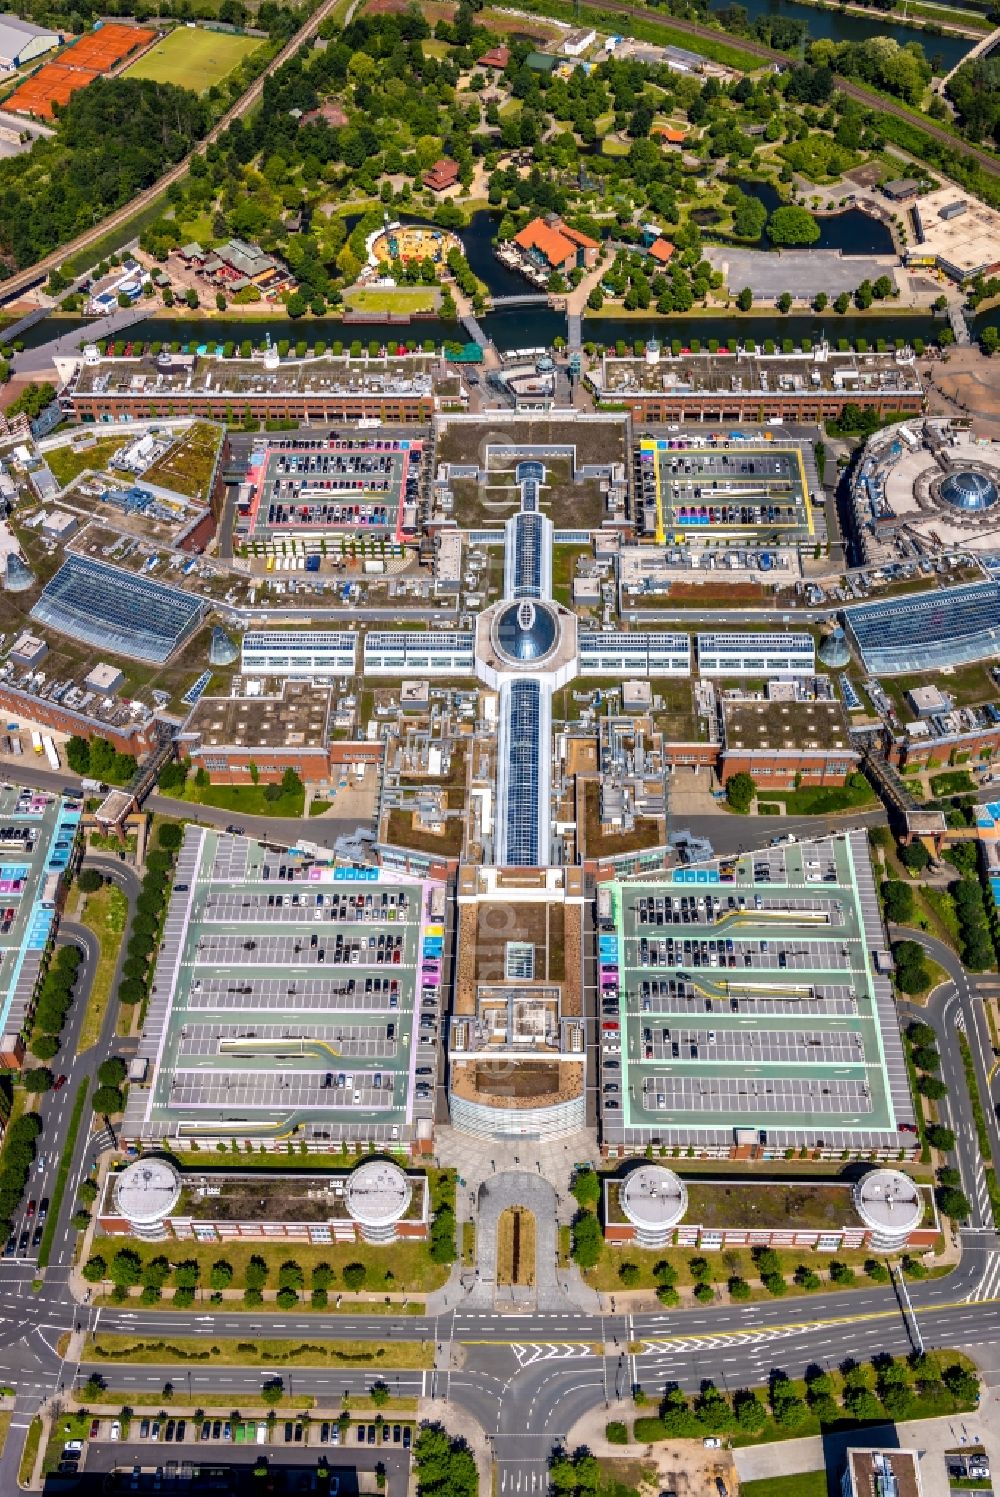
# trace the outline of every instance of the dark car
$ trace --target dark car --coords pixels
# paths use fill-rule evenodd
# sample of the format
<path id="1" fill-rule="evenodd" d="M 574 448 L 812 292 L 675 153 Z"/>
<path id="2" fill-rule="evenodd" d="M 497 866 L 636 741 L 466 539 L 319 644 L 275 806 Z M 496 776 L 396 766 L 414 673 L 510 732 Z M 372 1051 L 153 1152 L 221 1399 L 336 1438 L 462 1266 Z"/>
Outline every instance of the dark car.
<path id="1" fill-rule="evenodd" d="M 26 1229 L 21 1232 L 18 1245 L 18 1250 L 19 1254 L 23 1255 L 27 1252 L 29 1241 L 29 1231 Z"/>
<path id="2" fill-rule="evenodd" d="M 49 1198 L 46 1197 L 41 1200 L 38 1210 L 38 1216 L 39 1222 L 44 1222 L 47 1216 L 49 1205 Z"/>

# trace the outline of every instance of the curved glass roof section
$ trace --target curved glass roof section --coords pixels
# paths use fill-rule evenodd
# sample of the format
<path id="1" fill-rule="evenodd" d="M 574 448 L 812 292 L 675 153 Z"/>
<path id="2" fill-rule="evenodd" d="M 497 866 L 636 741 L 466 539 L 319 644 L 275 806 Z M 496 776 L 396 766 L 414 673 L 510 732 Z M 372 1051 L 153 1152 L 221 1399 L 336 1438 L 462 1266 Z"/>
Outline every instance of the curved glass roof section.
<path id="1" fill-rule="evenodd" d="M 550 652 L 556 640 L 557 621 L 550 611 L 527 598 L 506 607 L 497 620 L 497 642 L 500 649 L 509 659 L 525 663 L 540 660 Z"/>
<path id="2" fill-rule="evenodd" d="M 542 585 L 542 558 L 544 531 L 540 515 L 536 512 L 520 512 L 515 519 L 513 597 L 540 597 Z"/>
<path id="3" fill-rule="evenodd" d="M 848 608 L 843 616 L 870 673 L 900 674 L 923 671 L 1000 656 L 1000 583 L 993 581 L 956 586 Z"/>
<path id="4" fill-rule="evenodd" d="M 537 681 L 514 681 L 511 688 L 509 740 L 505 836 L 506 863 L 519 866 L 535 866 L 539 860 L 540 752 L 541 693 Z"/>
<path id="5" fill-rule="evenodd" d="M 996 483 L 985 474 L 972 470 L 964 470 L 949 474 L 940 485 L 939 493 L 942 498 L 959 509 L 967 511 L 981 511 L 992 507 L 1000 496 Z"/>

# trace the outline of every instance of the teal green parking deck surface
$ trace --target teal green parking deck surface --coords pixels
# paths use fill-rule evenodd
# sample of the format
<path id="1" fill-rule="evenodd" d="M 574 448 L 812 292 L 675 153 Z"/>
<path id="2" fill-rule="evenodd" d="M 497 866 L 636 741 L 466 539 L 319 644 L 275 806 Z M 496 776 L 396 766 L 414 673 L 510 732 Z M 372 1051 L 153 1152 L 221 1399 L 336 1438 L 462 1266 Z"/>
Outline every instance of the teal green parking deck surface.
<path id="1" fill-rule="evenodd" d="M 140 1050 L 153 1072 L 149 1089 L 132 1089 L 125 1129 L 127 1138 L 283 1140 L 297 1138 L 319 1145 L 362 1137 L 390 1143 L 407 1139 L 415 1117 L 416 1074 L 416 1016 L 420 1000 L 422 943 L 428 927 L 426 884 L 373 870 L 336 870 L 240 837 L 191 827 L 179 857 L 165 934 Z M 418 1024 L 424 1041 L 429 1043 L 434 1023 L 429 1015 Z"/>
<path id="2" fill-rule="evenodd" d="M 23 788 L 7 783 L 0 787 L 0 1035 L 5 1036 L 5 1048 L 10 1051 L 30 1016 L 42 962 L 57 920 L 57 902 L 62 877 L 71 859 L 81 816 L 79 803 L 42 791 Z"/>
<path id="3" fill-rule="evenodd" d="M 737 1142 L 772 1149 L 805 1145 L 830 1151 L 913 1148 L 913 1112 L 892 996 L 880 957 L 885 945 L 863 832 L 813 842 L 785 844 L 699 868 L 676 869 L 671 880 L 623 882 L 613 886 L 613 918 L 619 965 L 618 1018 L 613 1017 L 610 983 L 602 1003 L 602 1103 L 608 1141 L 631 1146 L 654 1141 L 728 1147 Z M 612 947 L 605 932 L 603 961 L 608 964 Z"/>

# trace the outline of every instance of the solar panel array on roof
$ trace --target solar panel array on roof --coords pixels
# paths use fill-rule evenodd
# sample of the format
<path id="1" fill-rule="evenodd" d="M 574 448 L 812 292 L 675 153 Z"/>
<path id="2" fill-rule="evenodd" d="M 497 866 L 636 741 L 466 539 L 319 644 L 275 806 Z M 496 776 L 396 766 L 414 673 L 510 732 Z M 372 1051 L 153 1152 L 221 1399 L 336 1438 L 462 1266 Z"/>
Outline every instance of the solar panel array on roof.
<path id="1" fill-rule="evenodd" d="M 32 618 L 78 640 L 127 657 L 162 664 L 201 621 L 206 605 L 181 591 L 82 556 L 70 555 L 47 585 L 31 612 Z"/>
<path id="2" fill-rule="evenodd" d="M 1000 581 L 988 581 L 957 586 L 853 607 L 844 611 L 845 622 L 863 657 L 866 669 L 873 674 L 896 674 L 925 671 L 1000 656 Z"/>
<path id="3" fill-rule="evenodd" d="M 538 681 L 515 681 L 510 688 L 510 734 L 507 755 L 506 848 L 505 862 L 523 867 L 536 867 L 539 856 L 539 794 L 540 754 L 539 733 L 540 719 L 539 706 L 540 691 Z"/>
<path id="4" fill-rule="evenodd" d="M 513 585 L 512 596 L 518 598 L 523 597 L 540 598 L 542 594 L 542 563 L 543 529 L 538 513 L 523 512 L 516 517 Z"/>

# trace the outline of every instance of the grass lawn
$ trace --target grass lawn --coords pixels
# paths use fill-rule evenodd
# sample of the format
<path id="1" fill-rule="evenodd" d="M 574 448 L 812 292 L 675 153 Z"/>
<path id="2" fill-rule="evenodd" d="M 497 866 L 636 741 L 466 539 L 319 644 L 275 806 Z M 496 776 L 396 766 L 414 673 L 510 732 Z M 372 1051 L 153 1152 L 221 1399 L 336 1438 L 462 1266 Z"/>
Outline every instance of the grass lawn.
<path id="1" fill-rule="evenodd" d="M 19 1483 L 22 1488 L 27 1486 L 31 1476 L 41 1439 L 42 1428 L 41 1419 L 36 1416 L 29 1426 L 23 1448 L 19 1470 Z"/>
<path id="2" fill-rule="evenodd" d="M 119 436 L 97 440 L 92 443 L 77 447 L 67 444 L 44 454 L 47 464 L 61 487 L 65 487 L 84 471 L 90 469 L 99 472 L 103 470 L 113 454 L 122 447 L 126 439 Z"/>
<path id="3" fill-rule="evenodd" d="M 772 1477 L 748 1482 L 742 1482 L 740 1486 L 742 1497 L 827 1497 L 827 1483 L 825 1470 L 820 1470 Z"/>
<path id="4" fill-rule="evenodd" d="M 268 800 L 265 795 L 265 785 L 233 786 L 222 785 L 201 787 L 196 784 L 192 775 L 185 786 L 183 799 L 189 802 L 249 815 L 302 818 L 304 809 L 304 790 L 299 790 L 289 795 L 282 793 L 277 800 Z"/>
<path id="5" fill-rule="evenodd" d="M 878 804 L 877 797 L 866 780 L 862 786 L 853 785 L 822 787 L 803 787 L 797 790 L 782 792 L 765 791 L 768 802 L 779 801 L 785 805 L 787 815 L 827 814 L 856 809 L 867 809 Z"/>
<path id="6" fill-rule="evenodd" d="M 40 1269 L 47 1266 L 53 1243 L 61 1204 L 69 1179 L 69 1173 L 77 1138 L 86 1108 L 89 1079 L 85 1077 L 78 1087 L 69 1124 L 66 1131 L 63 1151 L 60 1161 L 52 1194 L 50 1210 L 46 1221 L 38 1257 L 38 1265 Z"/>
<path id="7" fill-rule="evenodd" d="M 127 70 L 127 76 L 182 86 L 202 94 L 229 75 L 244 58 L 259 49 L 262 43 L 259 39 L 182 26 L 170 33 L 156 46 Z"/>
<path id="8" fill-rule="evenodd" d="M 309 1308 L 309 1285 L 311 1270 L 319 1264 L 329 1264 L 335 1275 L 330 1291 L 330 1306 L 343 1288 L 342 1272 L 347 1263 L 363 1263 L 367 1270 L 364 1292 L 425 1292 L 440 1287 L 448 1277 L 449 1266 L 433 1263 L 426 1243 L 411 1240 L 380 1247 L 359 1243 L 312 1244 L 287 1241 L 282 1242 L 146 1243 L 134 1239 L 128 1245 L 146 1262 L 165 1255 L 171 1262 L 194 1261 L 200 1265 L 202 1285 L 207 1285 L 212 1264 L 222 1258 L 234 1269 L 233 1286 L 242 1289 L 250 1257 L 259 1256 L 269 1265 L 269 1279 L 265 1288 L 276 1289 L 280 1264 L 293 1259 L 303 1270 L 307 1286 L 300 1294 L 299 1310 Z M 113 1255 L 113 1245 L 105 1243 L 94 1249 L 109 1261 Z M 265 1300 L 267 1310 L 278 1309 L 274 1300 Z M 235 1308 L 241 1308 L 240 1301 L 227 1301 Z M 164 1298 L 161 1308 L 170 1308 L 170 1301 Z M 366 1314 L 371 1308 L 367 1302 L 362 1305 Z"/>
<path id="9" fill-rule="evenodd" d="M 967 770 L 960 769 L 947 771 L 931 776 L 930 785 L 933 795 L 937 797 L 976 792 L 977 785 Z"/>
<path id="10" fill-rule="evenodd" d="M 649 1289 L 655 1286 L 654 1267 L 665 1260 L 678 1272 L 678 1287 L 690 1286 L 695 1282 L 689 1267 L 692 1258 L 702 1256 L 697 1249 L 674 1247 L 656 1250 L 644 1250 L 632 1244 L 613 1247 L 604 1244 L 598 1265 L 583 1274 L 590 1287 L 612 1294 L 624 1287 L 618 1271 L 623 1264 L 630 1263 L 638 1267 L 641 1276 L 637 1287 Z M 718 1287 L 723 1303 L 729 1299 L 726 1282 L 730 1276 L 742 1277 L 750 1284 L 754 1299 L 772 1299 L 764 1288 L 749 1249 L 727 1249 L 723 1255 L 710 1258 L 713 1282 Z M 807 1249 L 779 1250 L 782 1269 L 787 1281 L 785 1298 L 811 1293 L 791 1282 L 791 1276 L 801 1262 L 820 1269 L 828 1267 L 827 1258 Z M 854 1288 L 867 1287 L 871 1283 L 863 1271 L 863 1262 L 875 1256 L 869 1249 L 839 1250 L 830 1256 L 854 1266 L 856 1273 Z M 823 1281 L 823 1292 L 837 1290 L 837 1285 Z"/>
<path id="11" fill-rule="evenodd" d="M 345 293 L 344 300 L 345 308 L 375 312 L 408 312 L 412 314 L 435 311 L 439 293 L 432 287 L 398 287 L 393 289 L 354 289 Z"/>
<path id="12" fill-rule="evenodd" d="M 606 157 L 618 158 L 627 156 L 630 149 L 630 144 L 617 138 L 606 136 L 601 140 L 601 154 Z M 615 308 L 616 313 L 621 309 Z"/>
<path id="13" fill-rule="evenodd" d="M 78 1055 L 97 1043 L 110 999 L 115 970 L 127 918 L 128 904 L 125 896 L 115 885 L 107 884 L 101 890 L 86 897 L 82 923 L 97 936 L 100 944 L 100 953 L 86 1010 L 81 1027 L 77 1048 Z"/>
<path id="14" fill-rule="evenodd" d="M 222 435 L 220 429 L 205 422 L 195 422 L 143 476 L 152 483 L 192 498 L 209 499 L 208 491 Z"/>
<path id="15" fill-rule="evenodd" d="M 434 1345 L 428 1341 L 392 1342 L 387 1345 L 375 1342 L 343 1340 L 310 1343 L 288 1338 L 241 1340 L 203 1336 L 137 1340 L 131 1335 L 98 1334 L 87 1339 L 86 1359 L 156 1364 L 166 1360 L 208 1362 L 231 1366 L 263 1365 L 350 1366 L 384 1366 L 394 1370 L 433 1367 Z"/>
<path id="16" fill-rule="evenodd" d="M 12 1417 L 12 1411 L 2 1411 L 0 1414 L 0 1453 L 3 1450 L 9 1429 Z"/>

